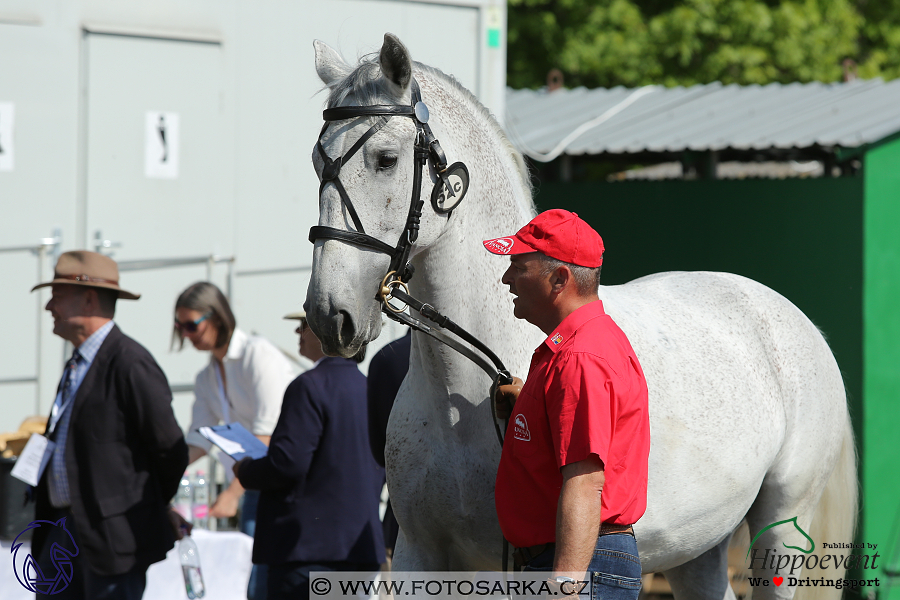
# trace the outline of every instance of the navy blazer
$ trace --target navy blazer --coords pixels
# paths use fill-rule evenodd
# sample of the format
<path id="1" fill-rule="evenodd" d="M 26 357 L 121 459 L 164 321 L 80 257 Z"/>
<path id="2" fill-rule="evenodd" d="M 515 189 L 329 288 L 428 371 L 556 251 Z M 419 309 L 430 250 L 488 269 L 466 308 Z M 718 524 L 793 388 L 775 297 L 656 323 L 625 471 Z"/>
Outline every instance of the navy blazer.
<path id="1" fill-rule="evenodd" d="M 168 516 L 168 503 L 177 490 L 182 474 L 188 463 L 188 449 L 171 407 L 172 395 L 165 375 L 149 352 L 114 326 L 100 347 L 74 398 L 65 452 L 72 511 L 76 522 L 77 546 L 94 571 L 105 576 L 117 575 L 163 560 L 176 541 Z M 36 518 L 44 521 L 57 513 L 50 503 L 47 489 L 48 465 L 36 490 Z M 34 529 L 33 556 L 40 556 L 48 528 Z M 52 441 L 57 431 L 49 436 Z"/>
<path id="2" fill-rule="evenodd" d="M 239 471 L 240 482 L 245 488 L 261 490 L 254 541 L 253 563 L 276 565 L 288 562 L 342 562 L 377 564 L 384 562 L 384 547 L 379 514 L 379 500 L 385 471 L 374 462 L 369 446 L 367 420 L 366 380 L 352 360 L 325 356 L 316 367 L 298 376 L 287 388 L 278 422 L 271 438 L 267 456 L 243 464 Z"/>
<path id="3" fill-rule="evenodd" d="M 411 328 L 404 336 L 385 345 L 370 361 L 367 385 L 369 432 L 371 449 L 375 459 L 381 466 L 385 466 L 386 428 L 396 395 L 408 371 L 411 348 Z"/>

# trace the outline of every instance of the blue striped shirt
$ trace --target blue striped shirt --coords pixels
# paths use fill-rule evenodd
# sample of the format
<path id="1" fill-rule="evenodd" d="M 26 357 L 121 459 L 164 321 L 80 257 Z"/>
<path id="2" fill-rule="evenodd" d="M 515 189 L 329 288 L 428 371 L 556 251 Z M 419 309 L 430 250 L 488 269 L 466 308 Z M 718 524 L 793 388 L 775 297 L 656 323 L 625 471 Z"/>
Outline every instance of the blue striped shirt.
<path id="1" fill-rule="evenodd" d="M 104 341 L 115 324 L 111 319 L 73 351 L 73 356 L 76 360 L 75 369 L 68 373 L 69 369 L 65 369 L 51 415 L 48 432 L 58 428 L 54 442 L 56 442 L 50 462 L 51 472 L 48 477 L 48 490 L 52 506 L 59 508 L 70 506 L 69 485 L 65 462 L 65 449 L 69 423 L 72 411 L 71 407 L 79 387 Z M 72 381 L 67 384 L 66 377 L 71 377 Z"/>

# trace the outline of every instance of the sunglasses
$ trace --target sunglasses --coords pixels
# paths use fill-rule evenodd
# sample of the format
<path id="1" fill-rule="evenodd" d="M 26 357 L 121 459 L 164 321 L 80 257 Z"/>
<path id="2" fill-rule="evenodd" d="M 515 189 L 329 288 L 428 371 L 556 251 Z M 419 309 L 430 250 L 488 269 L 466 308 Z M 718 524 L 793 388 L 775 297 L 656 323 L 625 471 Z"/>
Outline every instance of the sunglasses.
<path id="1" fill-rule="evenodd" d="M 299 319 L 298 329 L 300 333 L 304 332 L 309 326 L 306 320 L 304 319 Z"/>
<path id="2" fill-rule="evenodd" d="M 209 312 L 196 320 L 192 321 L 181 322 L 176 319 L 175 318 L 174 325 L 177 330 L 188 333 L 194 333 L 197 331 L 200 324 L 211 316 L 213 312 Z"/>

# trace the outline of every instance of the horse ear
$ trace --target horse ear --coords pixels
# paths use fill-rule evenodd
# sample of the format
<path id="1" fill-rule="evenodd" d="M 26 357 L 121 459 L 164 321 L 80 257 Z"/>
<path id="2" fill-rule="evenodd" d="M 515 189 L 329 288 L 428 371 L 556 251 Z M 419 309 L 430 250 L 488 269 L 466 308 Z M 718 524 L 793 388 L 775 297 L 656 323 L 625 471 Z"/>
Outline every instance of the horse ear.
<path id="1" fill-rule="evenodd" d="M 326 86 L 330 87 L 350 74 L 352 69 L 335 50 L 320 40 L 314 40 L 315 58 L 315 65 L 317 73 L 320 78 Z"/>
<path id="2" fill-rule="evenodd" d="M 380 52 L 379 60 L 381 69 L 385 77 L 390 81 L 399 87 L 400 91 L 404 91 L 408 88 L 412 75 L 412 65 L 410 55 L 406 48 L 397 37 L 390 33 L 386 33 L 384 37 L 384 42 Z"/>

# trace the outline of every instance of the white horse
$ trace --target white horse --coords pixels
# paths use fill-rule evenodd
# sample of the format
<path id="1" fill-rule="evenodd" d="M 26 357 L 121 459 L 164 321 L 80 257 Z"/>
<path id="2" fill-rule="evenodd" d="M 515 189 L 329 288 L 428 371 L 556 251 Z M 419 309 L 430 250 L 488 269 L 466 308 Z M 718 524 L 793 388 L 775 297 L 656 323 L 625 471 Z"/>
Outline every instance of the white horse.
<path id="1" fill-rule="evenodd" d="M 621 286 L 601 286 L 599 294 L 607 311 L 627 334 L 643 365 L 650 393 L 651 441 L 648 510 L 634 527 L 644 572 L 665 572 L 678 599 L 733 599 L 726 571 L 726 551 L 732 533 L 746 519 L 752 538 L 770 524 L 792 518 L 817 541 L 852 541 L 856 512 L 856 456 L 840 371 L 824 339 L 814 325 L 789 301 L 760 284 L 730 273 L 676 273 L 655 274 Z M 412 250 L 411 293 L 459 323 L 496 351 L 514 374 L 525 377 L 531 353 L 544 336 L 535 327 L 514 318 L 510 294 L 499 280 L 508 262 L 483 250 L 481 241 L 513 233 L 534 215 L 526 167 L 488 110 L 450 76 L 411 60 L 405 46 L 387 34 L 380 54 L 352 68 L 326 44 L 315 42 L 317 72 L 330 91 L 329 106 L 409 105 L 412 74 L 432 115 L 430 123 L 450 162 L 463 160 L 472 175 L 467 196 L 450 215 L 434 213 L 427 201 L 437 177 L 429 170 L 416 196 L 426 200 L 419 236 Z M 418 332 L 413 337 L 410 367 L 389 419 L 386 458 L 388 485 L 401 530 L 392 564 L 397 571 L 501 569 L 502 539 L 495 512 L 493 489 L 499 454 L 487 394 L 490 379 L 470 361 Z M 342 240 L 320 239 L 315 242 L 313 268 L 306 304 L 310 323 L 328 354 L 350 356 L 380 334 L 382 321 L 376 296 L 390 261 L 386 255 Z M 405 227 L 412 189 L 414 122 L 395 116 L 344 165 L 340 177 L 367 233 L 393 246 Z M 322 136 L 322 146 L 332 159 L 344 155 L 372 124 L 372 116 L 333 122 Z M 324 185 L 320 195 L 320 225 L 349 231 L 355 228 L 334 185 Z M 754 546 L 791 554 L 782 544 L 807 547 L 793 527 L 768 528 Z M 795 588 L 772 585 L 754 588 L 754 598 L 791 598 Z M 312 160 L 321 177 L 324 159 L 316 148 Z M 754 575 L 772 577 L 757 561 Z"/>

